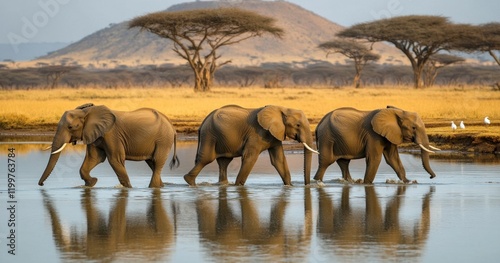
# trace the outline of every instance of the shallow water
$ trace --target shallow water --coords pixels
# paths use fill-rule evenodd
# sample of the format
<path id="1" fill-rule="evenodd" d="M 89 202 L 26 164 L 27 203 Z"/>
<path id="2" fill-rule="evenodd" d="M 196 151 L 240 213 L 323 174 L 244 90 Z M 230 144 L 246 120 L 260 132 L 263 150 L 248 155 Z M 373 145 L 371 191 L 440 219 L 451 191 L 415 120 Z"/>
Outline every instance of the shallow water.
<path id="1" fill-rule="evenodd" d="M 431 165 L 438 177 L 431 180 L 421 166 L 419 155 L 400 154 L 409 179 L 418 180 L 418 184 L 406 185 L 386 182 L 397 179 L 395 173 L 382 162 L 373 185 L 345 185 L 339 180 L 340 172 L 336 164 L 332 165 L 325 176 L 325 187 L 303 186 L 301 151 L 288 151 L 287 157 L 292 175 L 293 187 L 285 187 L 277 173 L 270 164 L 268 155 L 263 152 L 244 187 L 217 187 L 218 171 L 215 162 L 205 168 L 197 179 L 199 187 L 188 187 L 181 177 L 193 166 L 196 143 L 182 142 L 177 147 L 182 166 L 174 170 L 164 169 L 162 179 L 168 184 L 162 189 L 149 189 L 150 171 L 145 162 L 126 162 L 133 189 L 118 188 L 118 180 L 107 162 L 99 165 L 91 173 L 100 180 L 94 188 L 84 188 L 78 173 L 84 154 L 84 148 L 80 145 L 66 148 L 52 174 L 42 187 L 36 185 L 51 153 L 41 150 L 48 145 L 30 144 L 0 144 L 0 262 L 75 262 L 79 261 L 134 262 L 158 261 L 167 262 L 378 262 L 498 262 L 500 258 L 498 246 L 500 242 L 500 158 L 493 155 L 481 156 L 441 153 L 431 160 Z M 15 191 L 8 189 L 8 148 L 15 148 Z M 352 178 L 362 178 L 364 171 L 364 160 L 350 162 Z M 240 162 L 235 159 L 229 168 L 230 180 L 234 181 Z M 313 159 L 313 175 L 316 169 L 317 159 Z"/>

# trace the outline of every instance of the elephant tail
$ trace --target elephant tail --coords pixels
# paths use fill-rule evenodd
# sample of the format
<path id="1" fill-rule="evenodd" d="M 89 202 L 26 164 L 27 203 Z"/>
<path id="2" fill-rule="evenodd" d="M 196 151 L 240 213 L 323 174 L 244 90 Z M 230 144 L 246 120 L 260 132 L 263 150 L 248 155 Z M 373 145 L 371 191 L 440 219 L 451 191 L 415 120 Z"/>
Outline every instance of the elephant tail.
<path id="1" fill-rule="evenodd" d="M 177 168 L 180 166 L 180 162 L 178 157 L 176 153 L 176 145 L 177 139 L 177 135 L 175 132 L 174 136 L 173 149 L 173 156 L 171 161 L 169 165 L 170 169 Z"/>

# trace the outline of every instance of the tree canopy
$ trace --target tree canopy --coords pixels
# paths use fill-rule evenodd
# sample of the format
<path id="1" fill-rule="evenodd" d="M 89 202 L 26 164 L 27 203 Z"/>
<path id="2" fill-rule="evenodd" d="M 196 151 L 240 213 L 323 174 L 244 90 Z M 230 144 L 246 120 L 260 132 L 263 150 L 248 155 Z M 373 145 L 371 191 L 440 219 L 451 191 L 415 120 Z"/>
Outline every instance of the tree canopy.
<path id="1" fill-rule="evenodd" d="M 173 50 L 182 58 L 186 60 L 193 71 L 195 75 L 195 91 L 209 91 L 213 80 L 214 74 L 218 67 L 231 62 L 230 59 L 220 63 L 216 62 L 221 56 L 216 52 L 220 47 L 236 44 L 242 41 L 250 38 L 269 34 L 276 37 L 282 37 L 284 30 L 276 26 L 273 18 L 263 16 L 253 12 L 234 8 L 219 8 L 217 9 L 203 9 L 172 12 L 157 12 L 138 17 L 129 22 L 129 28 L 137 27 L 173 41 L 174 45 Z"/>
<path id="2" fill-rule="evenodd" d="M 469 34 L 464 35 L 464 37 L 456 40 L 454 44 L 456 49 L 468 52 L 487 52 L 496 62 L 500 67 L 500 60 L 499 56 L 500 48 L 500 25 L 499 21 L 494 23 L 490 23 L 484 24 L 477 26 L 471 26 Z"/>
<path id="3" fill-rule="evenodd" d="M 357 24 L 338 33 L 339 36 L 366 40 L 370 42 L 387 42 L 391 43 L 405 54 L 410 62 L 414 72 L 414 86 L 417 88 L 422 87 L 423 83 L 422 78 L 422 72 L 424 67 L 431 56 L 443 50 L 449 50 L 452 46 L 452 41 L 463 36 L 470 28 L 466 25 L 452 24 L 447 18 L 439 16 L 426 16 L 412 15 L 410 16 L 402 16 L 378 20 L 371 22 Z"/>

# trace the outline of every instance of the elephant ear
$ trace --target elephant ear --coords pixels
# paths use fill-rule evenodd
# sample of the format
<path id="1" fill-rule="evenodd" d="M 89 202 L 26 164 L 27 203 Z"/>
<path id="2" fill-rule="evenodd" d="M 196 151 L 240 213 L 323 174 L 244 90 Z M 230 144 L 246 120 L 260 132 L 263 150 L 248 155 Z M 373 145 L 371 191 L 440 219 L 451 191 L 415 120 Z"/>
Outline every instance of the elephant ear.
<path id="1" fill-rule="evenodd" d="M 85 120 L 82 137 L 84 144 L 90 144 L 97 140 L 98 138 L 102 136 L 108 131 L 109 131 L 114 124 L 116 120 L 115 116 L 110 109 L 105 106 L 92 106 L 94 107 L 85 108 L 86 113 Z"/>
<path id="2" fill-rule="evenodd" d="M 277 106 L 271 106 L 267 106 L 260 110 L 257 115 L 257 119 L 260 126 L 267 130 L 277 139 L 281 141 L 285 140 L 285 125 L 283 119 L 284 114 L 281 108 Z"/>
<path id="3" fill-rule="evenodd" d="M 399 124 L 399 117 L 402 113 L 401 110 L 390 108 L 388 109 L 383 109 L 376 113 L 372 119 L 371 122 L 373 129 L 376 133 L 384 137 L 392 143 L 398 145 L 403 142 L 403 136 L 402 131 Z"/>

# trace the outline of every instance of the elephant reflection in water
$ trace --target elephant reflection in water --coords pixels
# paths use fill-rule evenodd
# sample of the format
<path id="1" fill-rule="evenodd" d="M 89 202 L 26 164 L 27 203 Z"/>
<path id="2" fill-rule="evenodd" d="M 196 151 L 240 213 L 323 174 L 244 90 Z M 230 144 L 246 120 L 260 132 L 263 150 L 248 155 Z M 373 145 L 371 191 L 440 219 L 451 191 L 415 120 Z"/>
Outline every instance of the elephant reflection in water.
<path id="1" fill-rule="evenodd" d="M 365 186 L 365 210 L 351 207 L 350 186 L 344 186 L 339 205 L 335 208 L 331 197 L 323 188 L 318 188 L 319 194 L 319 211 L 317 229 L 320 237 L 325 243 L 330 244 L 333 250 L 338 249 L 335 254 L 341 256 L 347 256 L 351 259 L 364 251 L 361 247 L 369 248 L 369 253 L 374 255 L 381 253 L 382 258 L 400 259 L 403 257 L 408 260 L 419 256 L 428 237 L 430 226 L 430 205 L 431 197 L 434 190 L 432 186 L 422 199 L 421 214 L 417 224 L 413 219 L 411 224 L 405 225 L 400 222 L 400 212 L 407 186 L 399 186 L 394 195 L 386 204 L 384 212 L 374 186 Z"/>
<path id="2" fill-rule="evenodd" d="M 116 254 L 133 254 L 135 258 L 139 256 L 145 260 L 158 260 L 168 255 L 168 247 L 174 243 L 174 226 L 162 203 L 160 190 L 155 188 L 152 192 L 151 203 L 147 211 L 147 215 L 134 215 L 127 212 L 128 189 L 123 189 L 117 194 L 114 205 L 110 210 L 107 223 L 105 217 L 96 207 L 95 191 L 91 189 L 83 189 L 81 203 L 86 216 L 87 226 L 86 232 L 78 231 L 77 226 L 72 226 L 69 233 L 64 229 L 55 206 L 49 195 L 42 190 L 43 201 L 50 216 L 54 240 L 58 249 L 65 258 L 83 260 L 113 260 Z M 174 222 L 176 215 L 174 210 Z"/>
<path id="3" fill-rule="evenodd" d="M 266 217 L 259 214 L 259 205 L 248 193 L 246 188 L 237 188 L 238 198 L 228 199 L 227 188 L 223 187 L 219 191 L 218 205 L 216 201 L 199 198 L 196 202 L 196 208 L 200 235 L 203 243 L 214 257 L 221 260 L 230 261 L 229 257 L 240 258 L 249 258 L 249 256 L 270 257 L 263 260 L 271 262 L 288 257 L 295 259 L 302 258 L 306 255 L 311 241 L 312 231 L 312 204 L 310 188 L 304 188 L 304 226 L 290 228 L 285 225 L 285 215 L 288 205 L 288 188 L 283 191 L 272 205 L 268 222 L 260 221 Z"/>

